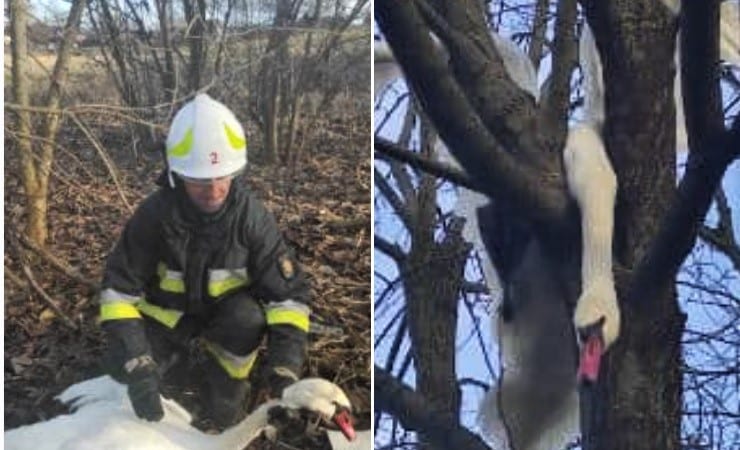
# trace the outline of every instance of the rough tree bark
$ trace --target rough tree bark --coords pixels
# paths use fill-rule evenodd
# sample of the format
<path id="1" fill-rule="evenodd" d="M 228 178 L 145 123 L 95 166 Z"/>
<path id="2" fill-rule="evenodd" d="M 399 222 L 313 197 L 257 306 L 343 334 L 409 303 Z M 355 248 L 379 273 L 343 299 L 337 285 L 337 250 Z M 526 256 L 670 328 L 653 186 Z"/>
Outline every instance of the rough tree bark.
<path id="1" fill-rule="evenodd" d="M 604 63 L 607 120 L 603 136 L 619 182 L 614 241 L 615 272 L 622 313 L 622 336 L 608 354 L 596 389 L 582 392 L 584 448 L 590 450 L 679 449 L 681 410 L 680 340 L 685 319 L 678 308 L 674 283 L 677 269 L 690 250 L 720 179 L 740 148 L 740 121 L 736 120 L 731 130 L 723 129 L 717 95 L 718 81 L 709 75 L 717 59 L 717 1 L 693 2 L 692 14 L 683 16 L 692 37 L 683 38 L 696 46 L 683 67 L 693 81 L 685 84 L 687 105 L 698 111 L 689 130 L 692 149 L 686 174 L 676 189 L 673 92 L 676 21 L 660 1 L 620 0 L 608 2 L 581 0 Z M 549 120 L 536 120 L 539 108 L 510 82 L 486 34 L 483 11 L 476 0 L 375 1 L 375 18 L 404 70 L 408 82 L 449 147 L 481 191 L 507 202 L 506 217 L 527 223 L 533 238 L 542 243 L 551 265 L 562 264 L 580 245 L 576 212 L 565 191 L 559 160 L 567 117 L 563 102 L 568 100 L 567 84 L 562 79 L 571 70 L 562 70 L 559 101 L 547 105 Z M 578 274 L 572 267 L 552 267 L 563 286 L 578 286 Z M 450 66 L 433 50 L 430 29 L 445 43 L 450 56 Z M 379 404 L 398 417 L 407 417 L 404 405 Z M 572 2 L 560 1 L 559 12 L 573 7 Z M 573 303 L 578 292 L 570 288 L 568 303 Z M 386 385 L 375 386 L 381 399 Z M 431 430 L 417 422 L 416 429 L 423 432 Z"/>

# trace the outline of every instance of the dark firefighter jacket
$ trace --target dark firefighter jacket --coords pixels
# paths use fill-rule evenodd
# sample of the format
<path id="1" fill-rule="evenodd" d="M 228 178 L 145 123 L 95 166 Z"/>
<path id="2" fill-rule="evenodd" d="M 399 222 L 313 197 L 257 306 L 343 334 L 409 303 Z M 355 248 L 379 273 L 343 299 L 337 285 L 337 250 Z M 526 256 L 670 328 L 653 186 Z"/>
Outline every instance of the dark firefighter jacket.
<path id="1" fill-rule="evenodd" d="M 143 201 L 126 225 L 119 240 L 107 260 L 100 298 L 101 322 L 141 318 L 141 313 L 173 329 L 184 314 L 207 317 L 209 306 L 237 290 L 244 290 L 263 303 L 269 330 L 267 359 L 272 367 L 283 366 L 298 374 L 305 358 L 306 336 L 309 325 L 309 289 L 304 275 L 284 241 L 273 217 L 256 197 L 242 185 L 241 178 L 235 178 L 223 209 L 213 215 L 203 215 L 191 204 L 179 182 L 177 188 L 162 187 Z M 137 333 L 144 333 L 143 323 L 139 324 Z"/>

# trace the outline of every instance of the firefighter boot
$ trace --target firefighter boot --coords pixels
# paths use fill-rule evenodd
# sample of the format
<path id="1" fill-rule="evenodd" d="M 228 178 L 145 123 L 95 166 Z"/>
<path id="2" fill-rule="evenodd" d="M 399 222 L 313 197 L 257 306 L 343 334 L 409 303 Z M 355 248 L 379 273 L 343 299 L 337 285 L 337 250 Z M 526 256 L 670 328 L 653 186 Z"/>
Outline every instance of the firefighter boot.
<path id="1" fill-rule="evenodd" d="M 251 385 L 247 379 L 239 379 L 233 378 L 223 370 L 217 362 L 210 358 L 205 364 L 204 377 L 205 384 L 204 389 L 205 405 L 210 416 L 217 427 L 223 429 L 230 427 L 245 417 L 247 404 L 251 391 Z"/>

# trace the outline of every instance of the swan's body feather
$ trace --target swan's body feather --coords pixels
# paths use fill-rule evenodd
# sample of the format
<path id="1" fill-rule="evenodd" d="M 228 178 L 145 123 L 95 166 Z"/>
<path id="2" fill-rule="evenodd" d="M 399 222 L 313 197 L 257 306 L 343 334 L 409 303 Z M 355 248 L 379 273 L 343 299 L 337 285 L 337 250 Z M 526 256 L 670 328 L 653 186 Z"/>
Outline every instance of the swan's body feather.
<path id="1" fill-rule="evenodd" d="M 286 389 L 283 400 L 272 400 L 259 407 L 238 424 L 218 435 L 206 434 L 190 425 L 191 415 L 175 401 L 163 398 L 164 418 L 158 422 L 147 422 L 136 417 L 129 401 L 125 387 L 106 375 L 73 385 L 58 396 L 59 400 L 69 405 L 73 410 L 72 414 L 58 416 L 48 421 L 22 427 L 5 432 L 5 448 L 11 450 L 101 450 L 140 450 L 209 449 L 238 450 L 246 446 L 263 432 L 272 428 L 268 421 L 268 410 L 275 406 L 310 409 L 319 406 L 319 413 L 333 415 L 335 407 L 329 409 L 328 404 L 342 404 L 347 401 L 346 395 L 337 387 L 326 380 L 316 379 L 301 380 Z"/>

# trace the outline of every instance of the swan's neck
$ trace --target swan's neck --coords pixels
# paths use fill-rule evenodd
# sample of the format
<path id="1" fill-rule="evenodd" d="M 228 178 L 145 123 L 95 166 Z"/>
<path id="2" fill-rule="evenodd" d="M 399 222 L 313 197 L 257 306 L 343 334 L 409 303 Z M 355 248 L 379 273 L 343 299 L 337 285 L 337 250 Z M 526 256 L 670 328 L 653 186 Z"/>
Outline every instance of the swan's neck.
<path id="1" fill-rule="evenodd" d="M 279 400 L 271 400 L 261 405 L 238 424 L 224 431 L 221 435 L 217 436 L 218 444 L 216 448 L 240 449 L 246 447 L 266 429 L 268 425 L 268 412 L 271 408 L 280 404 Z"/>
<path id="2" fill-rule="evenodd" d="M 614 216 L 613 211 L 614 203 L 613 196 L 607 199 L 608 193 L 597 193 L 593 195 L 587 195 L 582 198 L 581 205 L 583 241 L 582 260 L 582 276 L 583 284 L 586 285 L 593 280 L 602 279 L 612 280 L 612 241 Z"/>
<path id="3" fill-rule="evenodd" d="M 578 203 L 581 214 L 582 242 L 582 284 L 584 288 L 597 280 L 612 280 L 612 242 L 615 200 L 617 187 L 617 180 L 607 156 L 599 131 L 590 125 L 572 127 L 568 135 L 564 156 L 569 190 Z"/>

